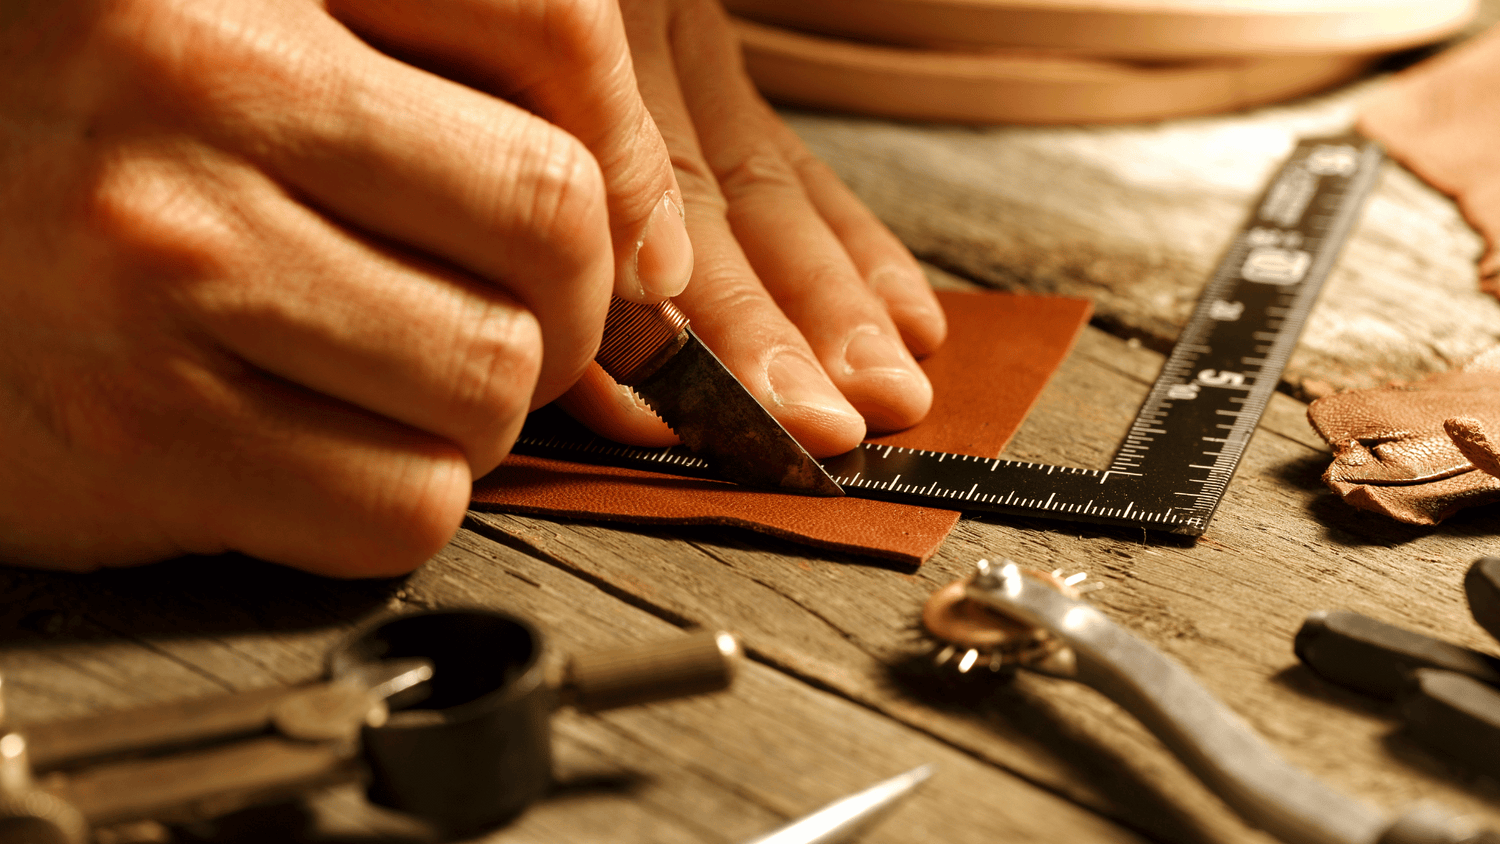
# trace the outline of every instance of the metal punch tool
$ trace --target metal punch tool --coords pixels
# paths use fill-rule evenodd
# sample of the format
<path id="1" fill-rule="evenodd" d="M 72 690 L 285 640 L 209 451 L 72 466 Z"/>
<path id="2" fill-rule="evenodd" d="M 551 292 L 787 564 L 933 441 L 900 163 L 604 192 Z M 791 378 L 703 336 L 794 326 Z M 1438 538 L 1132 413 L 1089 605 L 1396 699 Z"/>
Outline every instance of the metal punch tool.
<path id="1" fill-rule="evenodd" d="M 552 787 L 550 715 L 560 705 L 591 712 L 724 689 L 732 680 L 741 649 L 731 634 L 704 632 L 656 643 L 576 655 L 558 671 L 538 630 L 524 619 L 489 610 L 442 610 L 390 618 L 367 627 L 330 654 L 328 679 L 296 687 L 276 687 L 15 728 L 0 715 L 0 844 L 86 844 L 95 829 L 138 820 L 185 823 L 205 820 L 335 785 L 363 783 L 372 802 L 419 818 L 440 834 L 466 833 L 508 821 Z"/>
<path id="2" fill-rule="evenodd" d="M 1500 844 L 1500 835 L 1472 828 L 1464 819 L 1431 804 L 1420 804 L 1394 819 L 1319 782 L 1286 762 L 1240 718 L 1216 699 L 1185 670 L 1084 602 L 1054 575 L 1023 569 L 1008 560 L 997 566 L 981 560 L 974 577 L 936 592 L 924 610 L 923 621 L 929 631 L 964 651 L 957 666 L 965 671 L 983 663 L 987 653 L 990 668 L 1014 667 L 1089 685 L 1124 708 L 1159 738 L 1182 763 L 1246 821 L 1289 844 Z"/>

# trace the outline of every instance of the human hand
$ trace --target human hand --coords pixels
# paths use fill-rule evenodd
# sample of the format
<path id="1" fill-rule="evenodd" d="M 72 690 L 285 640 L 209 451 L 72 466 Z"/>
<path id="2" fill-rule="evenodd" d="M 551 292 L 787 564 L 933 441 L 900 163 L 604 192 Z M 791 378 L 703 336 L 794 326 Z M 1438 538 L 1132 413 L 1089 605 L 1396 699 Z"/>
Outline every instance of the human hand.
<path id="1" fill-rule="evenodd" d="M 716 0 L 622 0 L 627 33 L 643 97 L 665 138 L 683 190 L 696 259 L 692 282 L 675 300 L 702 339 L 810 452 L 821 457 L 851 450 L 866 434 L 907 428 L 927 414 L 932 390 L 913 358 L 936 350 L 947 331 L 942 313 L 917 263 L 902 245 L 795 136 L 756 93 L 742 70 L 739 47 Z M 571 413 L 608 437 L 646 445 L 663 445 L 675 440 L 662 423 L 595 366 L 561 401 Z"/>
<path id="2" fill-rule="evenodd" d="M 327 0 L 255 0 L 209 4 L 177 0 L 20 0 L 0 10 L 0 315 L 0 561 L 80 569 L 231 549 L 331 575 L 385 575 L 415 568 L 450 538 L 466 509 L 472 479 L 499 463 L 528 411 L 572 385 L 594 355 L 610 292 L 648 302 L 680 291 L 692 263 L 674 177 L 659 135 L 639 99 L 613 0 Z"/>

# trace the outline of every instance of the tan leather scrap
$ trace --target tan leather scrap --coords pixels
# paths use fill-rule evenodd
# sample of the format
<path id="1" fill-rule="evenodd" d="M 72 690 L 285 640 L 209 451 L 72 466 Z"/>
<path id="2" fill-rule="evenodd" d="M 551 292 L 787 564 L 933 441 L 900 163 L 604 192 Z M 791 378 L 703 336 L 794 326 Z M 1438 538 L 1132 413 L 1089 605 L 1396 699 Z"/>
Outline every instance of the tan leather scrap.
<path id="1" fill-rule="evenodd" d="M 1486 239 L 1489 248 L 1479 267 L 1486 291 L 1500 294 L 1500 165 L 1500 52 L 1500 27 L 1492 30 L 1395 76 L 1366 106 L 1358 124 L 1361 132 L 1384 145 L 1388 153 L 1440 191 L 1454 197 L 1468 222 Z"/>
<path id="2" fill-rule="evenodd" d="M 1500 501 L 1500 451 L 1486 428 L 1500 424 L 1500 350 L 1498 346 L 1457 369 L 1413 383 L 1340 393 L 1317 400 L 1309 407 L 1308 416 L 1316 432 L 1333 447 L 1334 459 L 1323 480 L 1351 505 L 1415 524 L 1435 524 L 1463 508 Z"/>

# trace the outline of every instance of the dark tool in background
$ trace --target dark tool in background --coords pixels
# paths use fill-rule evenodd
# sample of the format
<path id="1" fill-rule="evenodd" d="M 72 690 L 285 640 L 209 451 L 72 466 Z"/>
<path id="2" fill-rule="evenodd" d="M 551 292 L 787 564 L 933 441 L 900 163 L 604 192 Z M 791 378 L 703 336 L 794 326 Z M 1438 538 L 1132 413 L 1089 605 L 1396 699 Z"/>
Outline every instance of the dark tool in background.
<path id="1" fill-rule="evenodd" d="M 936 507 L 1127 526 L 1196 537 L 1204 533 L 1272 395 L 1319 292 L 1377 175 L 1383 156 L 1376 143 L 1353 137 L 1303 139 L 1273 176 L 1209 282 L 1108 469 L 1102 471 L 933 452 L 867 444 L 822 464 L 846 495 Z M 704 477 L 701 463 L 681 451 L 629 448 L 598 439 L 561 438 L 545 431 L 525 430 L 514 448 L 519 453 Z"/>
<path id="2" fill-rule="evenodd" d="M 646 306 L 617 299 L 611 301 L 597 363 L 619 383 L 630 387 L 652 407 L 692 452 L 703 459 L 716 476 L 745 485 L 813 495 L 842 496 L 843 491 L 767 410 L 763 407 L 690 329 L 687 318 L 669 302 Z"/>
<path id="3" fill-rule="evenodd" d="M 714 691 L 730 685 L 740 648 L 731 634 L 703 632 L 645 645 L 575 655 L 559 672 L 539 631 L 524 619 L 488 610 L 442 610 L 391 618 L 367 628 L 331 654 L 329 680 L 293 687 L 276 687 L 17 728 L 0 722 L 0 844 L 86 844 L 92 829 L 139 820 L 190 823 L 348 783 L 364 782 L 373 803 L 408 813 L 441 834 L 466 832 L 507 821 L 551 787 L 551 712 L 566 704 L 587 713 Z"/>
<path id="4" fill-rule="evenodd" d="M 1327 611 L 1310 614 L 1295 637 L 1294 650 L 1303 663 L 1327 680 L 1378 699 L 1396 701 L 1410 736 L 1443 756 L 1455 759 L 1472 770 L 1500 777 L 1500 658 L 1436 639 L 1348 611 Z M 1484 557 L 1473 563 L 1465 575 L 1464 586 L 1472 616 L 1488 633 L 1500 640 L 1500 557 Z"/>

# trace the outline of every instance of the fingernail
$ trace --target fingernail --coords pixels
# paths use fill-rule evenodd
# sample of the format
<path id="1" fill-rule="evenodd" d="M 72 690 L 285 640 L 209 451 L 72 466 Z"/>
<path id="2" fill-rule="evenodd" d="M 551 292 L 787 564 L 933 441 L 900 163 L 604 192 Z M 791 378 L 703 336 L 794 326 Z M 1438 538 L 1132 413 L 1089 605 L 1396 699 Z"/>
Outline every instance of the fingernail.
<path id="1" fill-rule="evenodd" d="M 653 299 L 668 298 L 679 294 L 687 285 L 693 269 L 693 249 L 686 229 L 682 208 L 669 192 L 662 197 L 648 220 L 645 232 L 637 246 L 635 260 L 635 270 L 638 282 L 645 297 Z"/>
<path id="2" fill-rule="evenodd" d="M 842 415 L 858 415 L 840 392 L 834 387 L 820 368 L 795 351 L 789 351 L 776 355 L 767 366 L 767 377 L 773 394 L 772 398 L 777 406 L 799 406 L 817 408 Z"/>
<path id="3" fill-rule="evenodd" d="M 900 341 L 874 326 L 864 326 L 855 330 L 847 340 L 844 351 L 845 372 L 852 375 L 858 371 L 879 369 L 904 371 L 908 372 L 916 369 L 916 363 Z"/>

